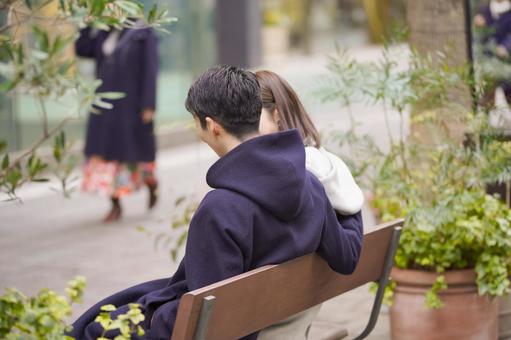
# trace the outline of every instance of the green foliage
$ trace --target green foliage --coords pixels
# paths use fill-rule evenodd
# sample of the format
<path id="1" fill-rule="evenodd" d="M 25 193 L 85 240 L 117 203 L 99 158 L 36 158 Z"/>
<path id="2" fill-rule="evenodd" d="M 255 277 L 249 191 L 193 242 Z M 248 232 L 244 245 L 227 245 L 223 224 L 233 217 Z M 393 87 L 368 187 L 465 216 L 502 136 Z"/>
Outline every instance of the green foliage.
<path id="1" fill-rule="evenodd" d="M 146 23 L 156 27 L 160 27 L 176 20 L 177 19 L 168 17 L 168 12 L 155 6 L 145 15 L 144 6 L 141 2 L 132 0 L 59 0 L 59 9 L 63 15 L 70 18 L 79 24 L 86 24 L 101 29 L 108 30 L 110 26 L 119 27 L 129 27 L 135 24 L 134 19 L 143 18 Z"/>
<path id="2" fill-rule="evenodd" d="M 58 340 L 65 339 L 70 340 L 74 338 L 64 335 L 72 329 L 67 323 L 72 311 L 71 308 L 72 304 L 81 302 L 86 284 L 85 278 L 78 276 L 68 283 L 66 290 L 66 296 L 60 295 L 48 289 L 42 289 L 35 297 L 28 297 L 15 289 L 8 289 L 4 295 L 0 296 L 0 339 L 11 340 Z M 104 332 L 99 339 L 106 340 L 105 334 L 110 331 L 119 331 L 119 335 L 114 338 L 118 340 L 130 340 L 133 333 L 143 337 L 144 331 L 140 324 L 146 318 L 137 304 L 130 304 L 127 312 L 119 314 L 114 320 L 111 316 L 111 312 L 116 311 L 116 307 L 112 305 L 101 306 L 101 312 L 95 320 L 103 326 Z"/>
<path id="3" fill-rule="evenodd" d="M 72 339 L 63 334 L 71 329 L 65 322 L 65 319 L 71 315 L 71 304 L 80 302 L 82 297 L 85 286 L 85 279 L 82 277 L 77 277 L 68 283 L 67 293 L 67 297 L 59 295 L 52 291 L 47 289 L 43 289 L 34 297 L 27 297 L 17 290 L 13 289 L 7 290 L 6 294 L 0 296 L 0 338 L 8 340 L 32 340 Z"/>
<path id="4" fill-rule="evenodd" d="M 118 309 L 112 305 L 106 305 L 101 307 L 101 313 L 96 317 L 95 322 L 98 322 L 102 327 L 104 331 L 98 340 L 107 340 L 106 333 L 112 331 L 117 331 L 121 334 L 115 336 L 114 340 L 127 340 L 131 339 L 132 334 L 136 334 L 139 336 L 143 336 L 145 332 L 139 324 L 146 319 L 138 304 L 131 303 L 133 304 L 129 304 L 129 310 L 125 313 L 119 315 L 113 319 L 111 317 L 111 313 Z"/>
<path id="5" fill-rule="evenodd" d="M 412 50 L 408 53 L 386 44 L 379 61 L 365 64 L 349 58 L 345 52 L 340 52 L 330 60 L 331 75 L 323 91 L 325 100 L 340 102 L 347 110 L 351 125 L 349 131 L 337 132 L 333 138 L 343 149 L 342 157 L 352 168 L 359 181 L 371 192 L 370 202 L 383 221 L 406 217 L 394 265 L 403 268 L 419 269 L 440 273 L 454 269 L 474 268 L 477 274 L 477 283 L 480 294 L 499 296 L 508 292 L 511 254 L 511 211 L 495 198 L 485 194 L 486 183 L 509 181 L 511 177 L 511 142 L 502 137 L 502 131 L 490 125 L 488 116 L 483 108 L 474 112 L 467 108 L 466 94 L 470 84 L 483 90 L 482 74 L 472 79 L 469 66 L 452 67 L 449 63 L 448 52 L 431 56 L 422 56 Z M 388 144 L 382 146 L 373 141 L 371 135 L 360 135 L 350 107 L 353 102 L 362 102 L 372 105 L 380 105 L 386 125 Z M 410 116 L 410 122 L 432 130 L 436 138 L 433 143 L 428 144 L 405 135 L 403 126 L 405 116 Z M 441 307 L 442 303 L 437 293 L 447 287 L 444 278 L 441 274 L 425 298 L 429 307 Z M 462 143 L 451 136 L 447 121 L 461 123 L 466 129 L 466 141 Z M 398 115 L 400 126 L 398 135 L 393 135 L 389 122 L 390 115 Z"/>
<path id="6" fill-rule="evenodd" d="M 508 292 L 510 283 L 508 278 L 511 273 L 511 211 L 499 200 L 486 194 L 481 190 L 465 190 L 452 195 L 443 197 L 431 207 L 422 207 L 413 209 L 407 217 L 407 223 L 402 232 L 400 244 L 395 257 L 395 265 L 401 268 L 409 268 L 440 272 L 457 269 L 475 268 L 479 293 L 500 296 Z M 439 306 L 433 297 L 438 290 L 435 285 L 428 294 L 427 303 L 431 306 Z"/>

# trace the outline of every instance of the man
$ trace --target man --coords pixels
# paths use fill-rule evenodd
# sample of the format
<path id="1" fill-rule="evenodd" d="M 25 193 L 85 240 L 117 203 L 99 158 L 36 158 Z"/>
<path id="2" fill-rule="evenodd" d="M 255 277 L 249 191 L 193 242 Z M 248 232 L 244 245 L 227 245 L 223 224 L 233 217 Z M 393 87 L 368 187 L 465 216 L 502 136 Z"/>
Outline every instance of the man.
<path id="1" fill-rule="evenodd" d="M 316 251 L 325 258 L 333 269 L 341 273 L 348 274 L 354 270 L 360 254 L 362 235 L 360 214 L 354 216 L 341 226 L 319 181 L 305 170 L 305 155 L 304 146 L 299 133 L 295 130 L 260 136 L 258 130 L 262 105 L 259 85 L 254 74 L 232 66 L 223 66 L 209 69 L 197 79 L 188 92 L 186 107 L 193 115 L 198 135 L 221 157 L 207 172 L 207 182 L 214 189 L 205 196 L 191 221 L 185 255 L 174 276 L 166 282 L 160 280 L 136 286 L 100 302 L 75 323 L 74 334 L 86 339 L 92 338 L 101 332 L 101 327 L 92 321 L 100 305 L 114 301 L 118 304 L 138 301 L 146 317 L 144 325 L 147 339 L 170 339 L 180 299 L 187 292 L 265 265 L 279 263 Z M 252 334 L 246 339 L 255 339 L 256 334 Z"/>

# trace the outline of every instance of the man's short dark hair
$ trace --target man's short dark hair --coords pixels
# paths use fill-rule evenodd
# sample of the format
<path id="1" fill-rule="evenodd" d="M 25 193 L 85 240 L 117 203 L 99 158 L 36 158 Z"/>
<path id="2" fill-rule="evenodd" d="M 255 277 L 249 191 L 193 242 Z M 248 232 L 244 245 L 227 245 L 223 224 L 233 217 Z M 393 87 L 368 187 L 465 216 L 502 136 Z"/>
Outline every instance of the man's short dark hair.
<path id="1" fill-rule="evenodd" d="M 217 66 L 209 69 L 200 76 L 192 85 L 189 89 L 185 105 L 187 110 L 199 118 L 203 130 L 206 126 L 206 117 L 209 117 L 221 125 L 227 132 L 236 137 L 241 139 L 245 135 L 258 131 L 260 118 L 262 107 L 262 103 L 259 84 L 254 73 L 239 68 L 234 66 Z"/>

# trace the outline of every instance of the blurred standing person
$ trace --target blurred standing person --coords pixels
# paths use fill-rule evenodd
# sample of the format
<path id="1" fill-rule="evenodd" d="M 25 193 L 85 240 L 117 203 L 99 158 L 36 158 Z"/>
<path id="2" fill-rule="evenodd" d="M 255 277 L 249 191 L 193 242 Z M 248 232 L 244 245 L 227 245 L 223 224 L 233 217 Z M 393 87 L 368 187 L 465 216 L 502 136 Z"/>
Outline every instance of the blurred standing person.
<path id="1" fill-rule="evenodd" d="M 483 46 L 484 55 L 495 56 L 504 60 L 509 60 L 511 51 L 511 0 L 491 0 L 480 6 L 477 13 L 474 17 L 474 25 L 481 30 L 481 35 L 480 42 Z M 511 80 L 506 79 L 496 82 L 484 96 L 481 101 L 482 105 L 489 109 L 493 108 L 495 104 L 495 91 L 496 87 L 501 87 L 504 92 L 507 102 L 511 104 Z"/>
<path id="2" fill-rule="evenodd" d="M 87 192 L 107 194 L 111 199 L 111 208 L 103 222 L 112 222 L 121 218 L 122 212 L 120 198 L 145 185 L 149 190 L 148 209 L 153 208 L 158 198 L 157 191 L 158 184 L 155 174 L 155 160 L 156 146 L 153 123 L 156 106 L 156 87 L 158 67 L 158 42 L 154 31 L 144 25 L 143 21 L 137 21 L 133 27 L 120 30 L 113 28 L 109 31 L 97 31 L 89 27 L 82 30 L 75 44 L 76 55 L 95 59 L 96 77 L 102 81 L 96 92 L 122 92 L 125 96 L 121 99 L 109 101 L 114 107 L 110 109 L 95 108 L 99 113 L 89 113 L 84 154 L 86 159 L 82 189 Z"/>

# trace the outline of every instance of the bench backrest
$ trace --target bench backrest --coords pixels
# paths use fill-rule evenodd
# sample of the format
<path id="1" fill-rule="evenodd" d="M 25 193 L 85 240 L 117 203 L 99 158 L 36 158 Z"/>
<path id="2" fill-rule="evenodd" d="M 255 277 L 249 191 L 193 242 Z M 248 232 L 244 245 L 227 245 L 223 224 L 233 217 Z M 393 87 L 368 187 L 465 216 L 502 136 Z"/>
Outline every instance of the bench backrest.
<path id="1" fill-rule="evenodd" d="M 277 265 L 268 265 L 185 294 L 181 300 L 171 340 L 212 339 L 237 339 L 283 320 L 295 314 L 369 282 L 378 280 L 384 271 L 386 255 L 392 242 L 394 230 L 402 225 L 402 220 L 378 226 L 364 235 L 363 245 L 360 260 L 354 273 L 350 275 L 342 275 L 333 271 L 322 258 L 315 254 L 308 255 Z"/>

